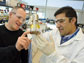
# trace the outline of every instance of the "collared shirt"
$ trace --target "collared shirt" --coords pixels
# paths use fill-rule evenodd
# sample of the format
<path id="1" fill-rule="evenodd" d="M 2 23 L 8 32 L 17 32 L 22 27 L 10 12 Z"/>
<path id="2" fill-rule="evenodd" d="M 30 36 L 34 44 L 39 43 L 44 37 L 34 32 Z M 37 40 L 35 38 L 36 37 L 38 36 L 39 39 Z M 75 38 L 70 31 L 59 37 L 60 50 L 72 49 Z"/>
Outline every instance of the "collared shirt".
<path id="1" fill-rule="evenodd" d="M 43 37 L 47 39 L 48 38 L 49 38 L 48 41 L 50 41 L 50 36 L 53 36 L 54 41 L 55 45 L 55 51 L 53 52 L 49 55 L 47 56 L 44 52 L 44 54 L 41 58 L 42 62 L 41 60 L 40 63 L 84 63 L 84 35 L 81 28 L 79 28 L 79 30 L 75 36 L 61 45 L 60 44 L 61 37 L 60 36 L 59 32 L 57 32 L 58 30 L 57 31 L 53 30 L 51 32 L 47 32 L 45 36 Z M 47 52 L 45 49 L 49 46 L 45 46 L 47 47 L 43 48 L 43 52 L 45 50 Z M 50 50 L 53 48 L 48 49 Z"/>
<path id="2" fill-rule="evenodd" d="M 61 43 L 60 44 L 64 43 L 72 38 L 78 33 L 79 30 L 78 27 L 74 33 L 70 35 L 64 36 L 61 37 Z"/>

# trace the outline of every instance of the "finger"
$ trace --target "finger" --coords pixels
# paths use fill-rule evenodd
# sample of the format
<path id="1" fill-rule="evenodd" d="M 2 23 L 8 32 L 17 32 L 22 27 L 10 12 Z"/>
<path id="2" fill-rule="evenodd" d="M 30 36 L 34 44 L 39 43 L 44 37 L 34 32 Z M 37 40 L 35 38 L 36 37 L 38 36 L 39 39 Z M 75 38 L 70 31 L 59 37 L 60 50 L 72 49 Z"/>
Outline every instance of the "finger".
<path id="1" fill-rule="evenodd" d="M 27 31 L 25 32 L 20 36 L 23 37 L 24 37 L 31 32 Z"/>
<path id="2" fill-rule="evenodd" d="M 36 36 L 39 37 L 37 38 L 44 42 L 44 40 L 45 38 L 40 35 Z"/>
<path id="3" fill-rule="evenodd" d="M 30 42 L 31 40 L 27 38 L 29 37 L 21 37 L 21 40 L 25 40 L 26 42 Z"/>
<path id="4" fill-rule="evenodd" d="M 25 37 L 22 37 L 21 40 L 22 45 L 23 43 L 23 47 L 26 51 L 27 50 L 29 45 L 31 42 L 32 41 Z"/>
<path id="5" fill-rule="evenodd" d="M 31 41 L 32 40 L 27 40 L 26 43 L 25 50 L 27 50 L 29 45 L 30 45 Z"/>
<path id="6" fill-rule="evenodd" d="M 28 37 L 21 37 L 20 41 L 21 40 L 29 40 Z"/>
<path id="7" fill-rule="evenodd" d="M 27 49 L 28 45 L 27 47 L 27 42 L 24 40 L 22 40 L 20 44 L 21 44 L 21 46 L 25 49 Z"/>

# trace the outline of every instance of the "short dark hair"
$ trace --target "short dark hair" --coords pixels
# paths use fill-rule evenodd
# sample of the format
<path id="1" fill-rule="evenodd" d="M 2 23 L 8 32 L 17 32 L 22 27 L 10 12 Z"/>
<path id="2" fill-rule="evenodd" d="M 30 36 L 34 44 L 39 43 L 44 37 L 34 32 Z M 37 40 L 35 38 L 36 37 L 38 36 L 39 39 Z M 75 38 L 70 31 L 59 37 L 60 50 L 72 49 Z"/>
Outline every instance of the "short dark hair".
<path id="1" fill-rule="evenodd" d="M 64 6 L 66 7 L 63 7 L 57 10 L 54 15 L 56 18 L 56 15 L 63 13 L 65 13 L 65 16 L 68 17 L 73 17 L 71 18 L 75 17 L 76 19 L 75 25 L 77 26 L 77 15 L 75 9 L 73 9 L 73 8 L 69 6 Z M 70 20 L 71 22 L 71 19 Z"/>

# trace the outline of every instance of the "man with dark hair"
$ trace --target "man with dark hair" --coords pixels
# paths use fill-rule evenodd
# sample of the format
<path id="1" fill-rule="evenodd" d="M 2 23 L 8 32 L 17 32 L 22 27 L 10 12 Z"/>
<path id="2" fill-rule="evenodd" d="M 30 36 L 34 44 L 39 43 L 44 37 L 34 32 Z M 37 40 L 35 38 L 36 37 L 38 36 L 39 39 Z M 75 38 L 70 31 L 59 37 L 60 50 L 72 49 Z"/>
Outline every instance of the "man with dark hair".
<path id="1" fill-rule="evenodd" d="M 77 15 L 75 10 L 71 7 L 67 6 L 67 7 L 60 8 L 59 10 L 55 12 L 54 16 L 57 17 L 55 16 L 61 13 L 65 13 L 66 17 L 69 17 L 70 22 L 73 16 L 74 18 L 75 16 L 76 20 L 75 24 L 77 28 Z"/>
<path id="2" fill-rule="evenodd" d="M 36 35 L 35 39 L 34 37 L 33 40 L 34 38 L 34 42 L 36 45 L 38 49 L 39 47 L 39 51 L 40 49 L 45 55 L 44 54 L 43 59 L 42 61 L 42 57 L 40 63 L 83 63 L 84 61 L 84 35 L 81 29 L 82 28 L 80 28 L 76 26 L 77 22 L 77 16 L 76 12 L 72 7 L 66 6 L 67 7 L 63 7 L 56 11 L 54 15 L 56 19 L 56 26 L 57 28 L 49 32 L 47 32 L 41 35 Z"/>
<path id="3" fill-rule="evenodd" d="M 14 7 L 9 14 L 9 18 L 8 23 L 5 23 L 5 25 L 1 25 L 0 28 L 0 63 L 28 63 L 28 47 L 31 41 L 32 40 L 30 40 L 25 36 L 30 32 L 23 32 L 20 28 L 20 26 L 24 23 L 26 16 L 26 12 L 24 8 L 20 7 Z"/>

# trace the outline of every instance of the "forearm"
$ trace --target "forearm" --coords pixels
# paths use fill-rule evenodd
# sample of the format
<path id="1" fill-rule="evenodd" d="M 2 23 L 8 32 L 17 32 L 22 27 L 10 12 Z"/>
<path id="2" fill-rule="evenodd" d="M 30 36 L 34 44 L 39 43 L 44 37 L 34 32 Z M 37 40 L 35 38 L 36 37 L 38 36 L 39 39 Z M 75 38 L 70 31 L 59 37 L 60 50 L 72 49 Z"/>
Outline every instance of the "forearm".
<path id="1" fill-rule="evenodd" d="M 29 55 L 28 50 L 24 50 L 24 48 L 21 52 L 21 63 L 28 63 L 29 56 L 28 53 Z"/>
<path id="2" fill-rule="evenodd" d="M 70 55 L 70 57 L 68 57 L 62 54 L 59 53 L 61 52 L 55 51 L 50 55 L 48 57 L 52 62 L 53 63 L 84 63 L 84 50 L 81 51 L 77 53 L 73 53 L 75 54 Z"/>
<path id="3" fill-rule="evenodd" d="M 34 58 L 34 57 L 38 51 L 38 49 L 33 40 L 32 42 L 32 58 Z"/>
<path id="4" fill-rule="evenodd" d="M 44 44 L 46 45 L 42 47 L 43 46 L 39 47 L 38 46 L 39 50 L 41 50 L 45 55 L 49 55 L 55 51 L 55 47 L 53 43 L 46 43 L 48 44 Z"/>
<path id="5" fill-rule="evenodd" d="M 49 41 L 42 36 L 40 34 L 39 36 L 35 36 L 33 39 L 34 42 L 37 48 L 43 52 L 44 54 L 49 55 L 55 50 L 55 46 L 52 36 L 48 37 L 50 38 Z"/>

